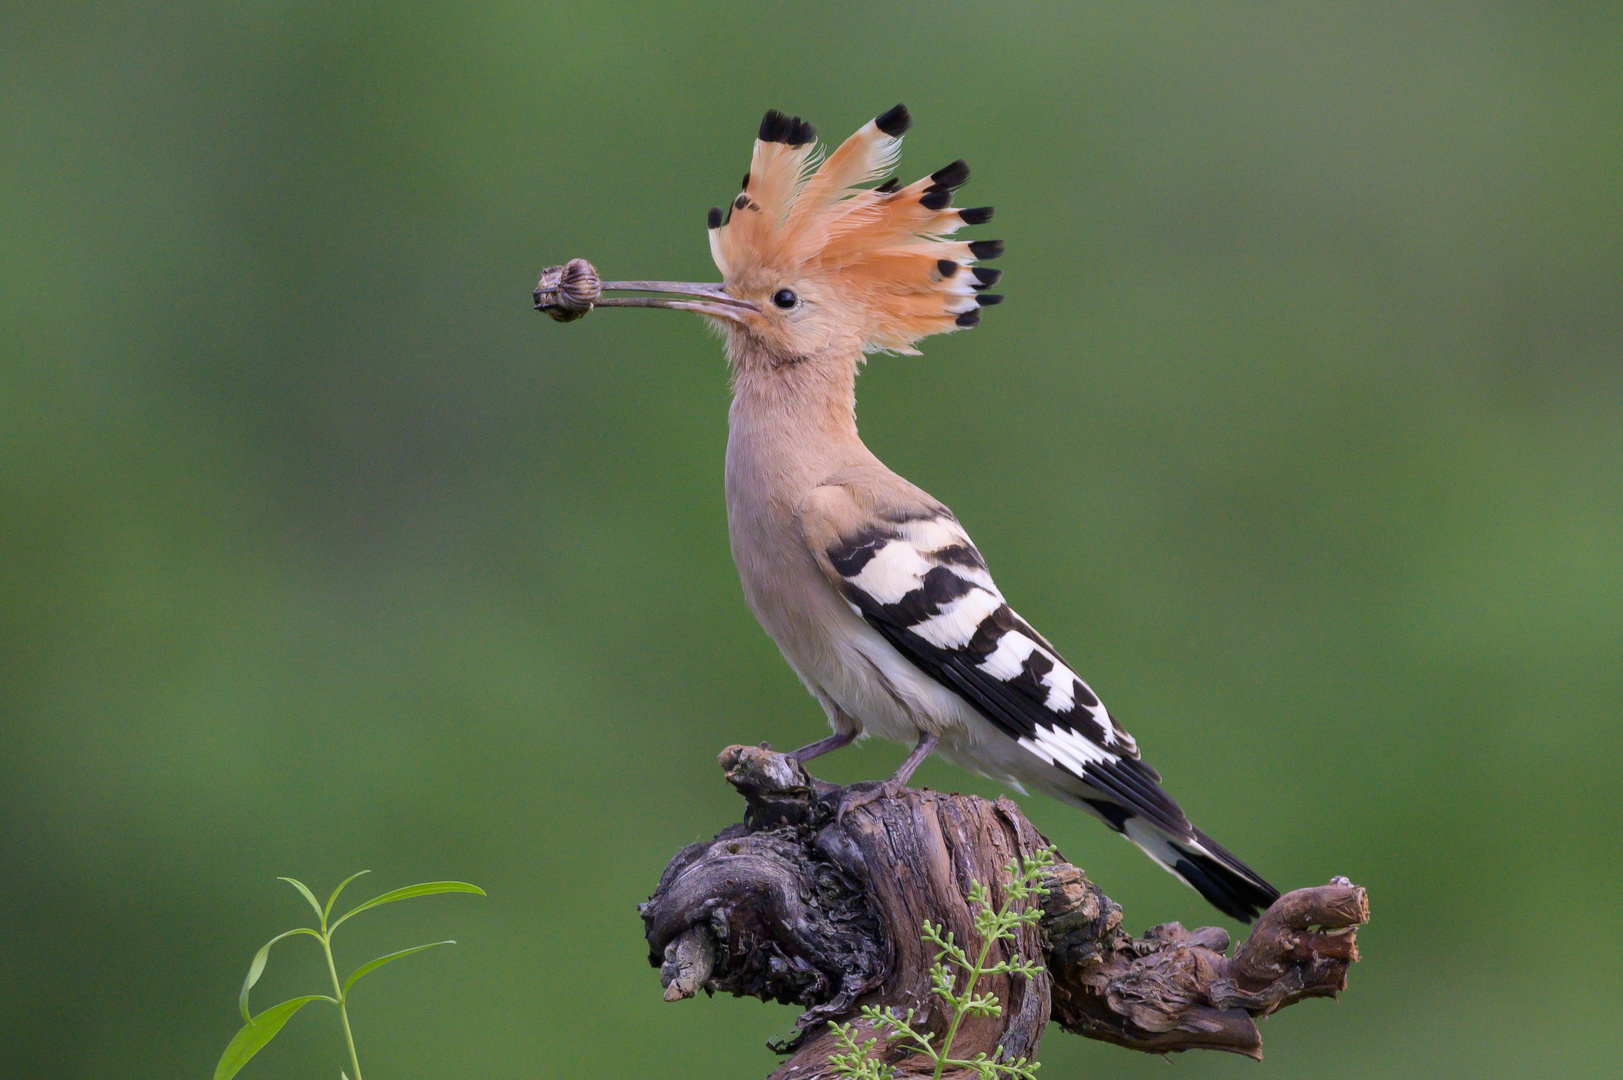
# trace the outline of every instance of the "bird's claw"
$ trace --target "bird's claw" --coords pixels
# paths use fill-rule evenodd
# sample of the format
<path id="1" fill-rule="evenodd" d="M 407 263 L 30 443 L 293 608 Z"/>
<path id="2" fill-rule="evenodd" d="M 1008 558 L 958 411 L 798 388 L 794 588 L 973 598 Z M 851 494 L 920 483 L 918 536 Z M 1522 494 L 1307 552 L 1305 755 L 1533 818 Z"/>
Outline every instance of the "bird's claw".
<path id="1" fill-rule="evenodd" d="M 905 781 L 892 778 L 857 791 L 847 790 L 846 794 L 842 797 L 836 812 L 836 824 L 843 827 L 846 816 L 852 811 L 879 801 L 897 798 L 906 787 Z"/>

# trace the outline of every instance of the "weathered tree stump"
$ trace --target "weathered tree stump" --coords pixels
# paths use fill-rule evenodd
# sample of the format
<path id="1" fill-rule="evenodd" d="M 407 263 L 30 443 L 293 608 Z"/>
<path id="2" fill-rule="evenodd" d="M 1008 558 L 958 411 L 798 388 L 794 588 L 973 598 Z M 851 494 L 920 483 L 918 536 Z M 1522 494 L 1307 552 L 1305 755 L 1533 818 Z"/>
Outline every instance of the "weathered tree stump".
<path id="1" fill-rule="evenodd" d="M 727 779 L 746 799 L 745 821 L 680 851 L 668 865 L 652 898 L 641 907 L 652 964 L 660 968 L 667 1001 L 718 990 L 803 1006 L 796 1037 L 782 1048 L 791 1057 L 772 1074 L 773 1080 L 816 1080 L 834 1075 L 827 1059 L 837 1048 L 826 1022 L 858 1019 L 858 1042 L 874 1036 L 857 1016 L 864 1004 L 916 1010 L 914 1025 L 944 1034 L 948 1019 L 929 989 L 933 950 L 919 936 L 925 919 L 943 926 L 961 943 L 978 945 L 967 897 L 972 879 L 990 885 L 994 904 L 1003 904 L 1004 868 L 1011 858 L 1050 846 L 1012 802 L 918 790 L 841 808 L 849 789 L 815 780 L 792 758 L 763 748 L 732 746 L 719 756 Z M 1050 873 L 1041 922 L 1024 928 L 1012 946 L 1025 959 L 1043 958 L 1046 971 L 1036 978 L 990 977 L 979 986 L 1003 1001 L 1001 1016 L 965 1019 L 952 1048 L 953 1056 L 1035 1057 L 1044 1027 L 1051 1018 L 1073 1033 L 1152 1053 L 1214 1048 L 1261 1058 L 1261 1040 L 1253 1019 L 1308 997 L 1334 996 L 1345 987 L 1348 967 L 1357 957 L 1354 928 L 1369 918 L 1365 891 L 1345 880 L 1285 894 L 1260 917 L 1249 939 L 1230 957 L 1227 932 L 1163 924 L 1134 939 L 1120 929 L 1122 910 L 1076 867 L 1058 860 Z M 924 1061 L 880 1040 L 881 1052 L 902 1077 L 916 1075 Z"/>

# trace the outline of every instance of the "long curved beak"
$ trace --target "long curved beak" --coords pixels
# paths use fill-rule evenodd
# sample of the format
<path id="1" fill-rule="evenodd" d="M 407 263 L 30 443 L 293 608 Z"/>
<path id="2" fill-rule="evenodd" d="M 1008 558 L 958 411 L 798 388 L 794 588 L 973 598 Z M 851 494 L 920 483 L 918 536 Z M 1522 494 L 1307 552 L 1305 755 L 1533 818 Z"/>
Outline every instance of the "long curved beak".
<path id="1" fill-rule="evenodd" d="M 596 301 L 595 307 L 629 307 L 662 308 L 692 312 L 742 322 L 743 313 L 753 313 L 759 310 L 753 303 L 727 295 L 720 283 L 634 281 L 606 281 L 601 284 L 604 292 L 640 292 L 666 294 L 661 296 L 602 297 Z"/>
<path id="2" fill-rule="evenodd" d="M 639 307 L 681 310 L 743 323 L 745 314 L 760 311 L 752 302 L 727 295 L 722 284 L 634 280 L 601 282 L 595 268 L 586 259 L 576 258 L 563 265 L 549 267 L 542 272 L 533 295 L 535 309 L 546 313 L 556 321 L 567 322 L 580 318 L 596 307 Z M 658 296 L 604 296 L 604 292 L 637 292 L 663 294 Z"/>

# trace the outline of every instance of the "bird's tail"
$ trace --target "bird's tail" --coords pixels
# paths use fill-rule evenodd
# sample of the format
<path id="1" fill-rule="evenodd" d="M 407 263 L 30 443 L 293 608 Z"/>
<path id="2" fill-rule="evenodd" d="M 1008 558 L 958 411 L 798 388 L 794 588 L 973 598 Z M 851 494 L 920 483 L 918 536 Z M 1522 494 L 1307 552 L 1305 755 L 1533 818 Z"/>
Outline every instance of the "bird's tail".
<path id="1" fill-rule="evenodd" d="M 1250 923 L 1280 895 L 1279 891 L 1258 874 L 1200 830 L 1191 826 L 1187 834 L 1175 834 L 1140 817 L 1130 817 L 1123 823 L 1122 832 L 1137 846 L 1163 867 L 1192 887 L 1217 909 L 1242 922 Z"/>

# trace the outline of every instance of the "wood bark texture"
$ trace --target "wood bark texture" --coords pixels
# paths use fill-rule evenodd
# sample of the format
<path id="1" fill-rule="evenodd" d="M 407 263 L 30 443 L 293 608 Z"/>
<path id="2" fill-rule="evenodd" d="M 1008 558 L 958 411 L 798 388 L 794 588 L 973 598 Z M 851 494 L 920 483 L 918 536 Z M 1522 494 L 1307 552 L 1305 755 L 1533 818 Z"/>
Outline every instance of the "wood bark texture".
<path id="1" fill-rule="evenodd" d="M 731 746 L 719 756 L 726 778 L 746 799 L 745 821 L 676 854 L 642 911 L 650 953 L 669 1001 L 720 990 L 804 1007 L 773 1080 L 817 1080 L 835 1075 L 827 1059 L 838 1048 L 826 1022 L 857 1020 L 859 1043 L 874 1035 L 857 1016 L 864 1004 L 916 1010 L 915 1025 L 943 1034 L 949 1019 L 929 990 L 933 951 L 920 937 L 925 919 L 944 927 L 974 952 L 979 946 L 967 897 L 972 880 L 986 883 L 1001 906 L 1009 859 L 1050 846 L 1012 802 L 912 789 L 884 798 L 868 784 L 844 788 L 813 779 L 791 758 L 762 747 Z M 1043 1029 L 1051 1018 L 1069 1032 L 1150 1053 L 1212 1048 L 1261 1058 L 1261 1040 L 1253 1019 L 1308 997 L 1336 996 L 1346 985 L 1348 968 L 1357 958 L 1355 928 L 1369 919 L 1366 892 L 1345 879 L 1285 894 L 1260 916 L 1249 939 L 1230 957 L 1227 932 L 1164 923 L 1136 939 L 1121 930 L 1122 910 L 1077 868 L 1056 857 L 1040 922 L 1023 929 L 1011 948 L 1027 959 L 1042 958 L 1046 971 L 1034 979 L 991 977 L 977 988 L 1002 1000 L 1001 1016 L 963 1021 L 950 1056 L 1036 1057 Z M 925 1060 L 881 1041 L 880 1053 L 901 1078 L 927 1074 Z"/>

